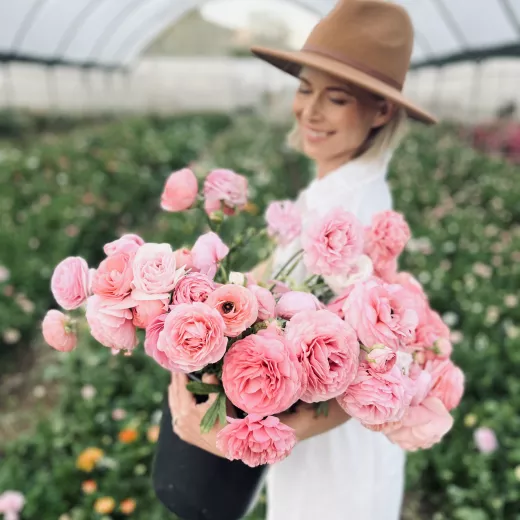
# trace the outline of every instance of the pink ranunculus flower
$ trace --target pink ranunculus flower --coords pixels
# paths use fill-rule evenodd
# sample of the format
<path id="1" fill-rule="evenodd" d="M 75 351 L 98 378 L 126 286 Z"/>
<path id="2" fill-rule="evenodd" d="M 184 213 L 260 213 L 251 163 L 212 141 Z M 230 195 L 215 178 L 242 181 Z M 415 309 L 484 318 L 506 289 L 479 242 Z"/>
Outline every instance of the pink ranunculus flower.
<path id="1" fill-rule="evenodd" d="M 475 430 L 473 437 L 478 450 L 482 453 L 486 454 L 493 453 L 498 447 L 498 442 L 495 433 L 491 428 L 487 427 L 481 427 Z"/>
<path id="2" fill-rule="evenodd" d="M 283 337 L 272 331 L 263 330 L 234 343 L 224 358 L 222 380 L 226 394 L 232 403 L 240 409 L 250 414 L 273 415 L 285 411 L 293 405 L 300 397 L 302 388 L 302 368 L 295 354 Z"/>
<path id="3" fill-rule="evenodd" d="M 200 302 L 204 303 L 210 294 L 215 290 L 216 286 L 212 279 L 201 273 L 189 273 L 181 278 L 175 287 L 172 302 L 174 304 Z"/>
<path id="4" fill-rule="evenodd" d="M 205 208 L 209 214 L 221 208 L 222 203 L 226 214 L 234 214 L 235 208 L 242 209 L 247 203 L 248 180 L 243 176 L 238 174 L 231 170 L 223 169 L 217 169 L 210 172 L 205 180 L 204 185 Z"/>
<path id="5" fill-rule="evenodd" d="M 25 498 L 23 494 L 17 491 L 9 490 L 0 494 L 0 514 L 3 514 L 4 520 L 18 520 L 21 512 L 25 504 Z"/>
<path id="6" fill-rule="evenodd" d="M 257 300 L 258 306 L 258 320 L 264 321 L 275 317 L 275 311 L 276 303 L 273 294 L 267 289 L 263 287 L 253 284 L 249 285 L 248 283 L 247 287 L 255 296 Z"/>
<path id="7" fill-rule="evenodd" d="M 146 333 L 145 337 L 144 346 L 145 353 L 156 361 L 159 365 L 168 370 L 171 370 L 170 361 L 165 353 L 157 348 L 158 339 L 160 334 L 164 328 L 164 323 L 169 313 L 164 313 L 157 317 L 150 323 L 146 329 Z"/>
<path id="8" fill-rule="evenodd" d="M 161 197 L 161 208 L 166 211 L 173 212 L 177 212 L 184 211 L 192 207 L 197 198 L 198 190 L 198 185 L 196 177 L 192 170 L 188 168 L 184 168 L 175 172 L 171 173 L 166 182 Z"/>
<path id="9" fill-rule="evenodd" d="M 397 358 L 396 352 L 384 345 L 380 344 L 376 344 L 371 348 L 370 352 L 362 354 L 361 359 L 366 362 L 372 372 L 385 373 L 389 372 L 394 366 L 396 364 Z"/>
<path id="10" fill-rule="evenodd" d="M 289 285 L 284 282 L 283 282 L 276 280 L 270 280 L 266 283 L 270 286 L 274 286 L 273 287 L 272 291 L 274 296 L 277 297 L 289 292 L 291 292 L 291 289 Z"/>
<path id="11" fill-rule="evenodd" d="M 420 369 L 417 371 L 414 369 L 418 366 L 414 363 L 410 369 L 410 378 L 412 382 L 413 386 L 413 395 L 412 399 L 410 403 L 411 406 L 416 406 L 420 405 L 429 394 L 432 386 L 432 379 L 431 375 L 428 371 Z"/>
<path id="12" fill-rule="evenodd" d="M 135 234 L 126 234 L 112 242 L 108 243 L 104 246 L 104 253 L 108 256 L 118 253 L 126 253 L 131 255 L 135 254 L 140 246 L 144 245 L 144 240 L 139 236 Z"/>
<path id="13" fill-rule="evenodd" d="M 209 295 L 206 301 L 207 305 L 217 310 L 223 318 L 225 325 L 225 335 L 231 337 L 236 337 L 256 322 L 258 315 L 258 304 L 256 296 L 252 291 L 245 287 L 233 284 L 227 284 L 219 287 Z"/>
<path id="14" fill-rule="evenodd" d="M 438 398 L 442 401 L 447 410 L 450 411 L 457 407 L 461 401 L 464 390 L 464 375 L 460 368 L 455 365 L 450 359 L 430 361 L 426 363 L 426 370 L 432 375 L 432 386 L 430 395 Z"/>
<path id="15" fill-rule="evenodd" d="M 260 415 L 251 414 L 242 419 L 227 418 L 229 423 L 217 435 L 217 448 L 230 460 L 240 460 L 251 467 L 279 462 L 289 455 L 296 443 L 295 431 L 281 422 L 277 417 L 271 416 L 264 418 Z"/>
<path id="16" fill-rule="evenodd" d="M 97 295 L 93 295 L 87 299 L 86 317 L 92 336 L 101 344 L 109 348 L 128 350 L 132 350 L 138 345 L 138 339 L 136 333 L 136 328 L 133 324 L 133 316 L 131 308 L 134 307 L 136 302 L 128 298 L 122 302 L 114 303 Z"/>
<path id="17" fill-rule="evenodd" d="M 86 300 L 88 296 L 89 286 L 89 270 L 87 262 L 82 257 L 68 257 L 59 263 L 54 270 L 51 280 L 51 290 L 56 301 L 64 310 L 72 310 L 81 306 Z"/>
<path id="18" fill-rule="evenodd" d="M 439 442 L 442 438 L 451 428 L 453 424 L 453 419 L 441 401 L 437 398 L 429 396 L 419 405 L 409 407 L 401 421 L 399 427 L 388 433 L 387 436 L 391 442 L 395 443 L 405 450 L 410 451 L 415 451 L 419 449 L 427 449 Z"/>
<path id="19" fill-rule="evenodd" d="M 343 320 L 345 316 L 343 308 L 348 297 L 356 285 L 350 285 L 340 294 L 335 298 L 326 306 L 327 310 L 336 314 Z"/>
<path id="20" fill-rule="evenodd" d="M 383 268 L 387 267 L 389 263 L 397 259 L 404 249 L 411 236 L 410 229 L 402 214 L 392 210 L 377 213 L 372 219 L 371 226 L 366 230 L 364 251 L 373 261 L 376 272 Z"/>
<path id="21" fill-rule="evenodd" d="M 304 252 L 304 261 L 309 272 L 313 274 L 328 276 L 342 275 L 363 251 L 363 228 L 359 220 L 350 212 L 337 208 L 328 213 L 324 218 L 317 219 L 302 235 L 302 241 Z"/>
<path id="22" fill-rule="evenodd" d="M 101 262 L 92 280 L 92 292 L 104 298 L 114 301 L 121 301 L 130 295 L 132 289 L 133 271 L 133 256 L 127 253 L 121 252 L 109 256 Z"/>
<path id="23" fill-rule="evenodd" d="M 77 337 L 70 319 L 65 315 L 59 311 L 54 309 L 47 312 L 42 322 L 42 331 L 44 339 L 50 346 L 59 351 L 64 352 L 70 352 L 77 346 Z"/>
<path id="24" fill-rule="evenodd" d="M 282 201 L 271 202 L 266 211 L 265 217 L 268 225 L 268 234 L 276 239 L 279 244 L 283 245 L 287 245 L 300 235 L 302 227 L 302 219 L 299 211 L 294 202 L 287 200 Z"/>
<path id="25" fill-rule="evenodd" d="M 177 268 L 183 268 L 188 271 L 192 272 L 197 270 L 196 269 L 193 264 L 192 254 L 190 250 L 186 248 L 181 248 L 173 252 L 174 254 Z"/>
<path id="26" fill-rule="evenodd" d="M 160 332 L 156 348 L 164 353 L 172 370 L 176 370 L 188 373 L 202 369 L 208 364 L 215 363 L 223 357 L 226 351 L 227 341 L 224 335 L 225 323 L 219 312 L 205 303 L 196 302 L 192 304 L 181 304 L 173 306 L 165 321 L 163 330 Z"/>
<path id="27" fill-rule="evenodd" d="M 219 236 L 213 232 L 208 232 L 198 238 L 193 247 L 191 252 L 194 267 L 211 278 L 215 276 L 219 262 L 226 257 L 229 252 L 229 247 L 223 243 Z"/>
<path id="28" fill-rule="evenodd" d="M 163 244 L 147 243 L 140 247 L 135 256 L 133 264 L 133 283 L 134 289 L 132 293 L 132 298 L 138 301 L 159 299 L 162 300 L 169 297 L 179 279 L 184 273 L 183 269 L 177 269 L 174 253 L 169 244 Z"/>
<path id="29" fill-rule="evenodd" d="M 407 390 L 403 375 L 395 365 L 388 373 L 371 372 L 369 364 L 361 363 L 356 377 L 345 393 L 336 399 L 341 407 L 350 415 L 364 424 L 373 425 L 399 421 L 401 420 L 411 399 L 411 395 Z"/>
<path id="30" fill-rule="evenodd" d="M 275 310 L 276 316 L 285 319 L 290 319 L 299 312 L 306 311 L 313 311 L 323 309 L 323 305 L 313 294 L 299 291 L 292 291 L 283 293 L 277 304 Z"/>
<path id="31" fill-rule="evenodd" d="M 404 289 L 400 285 L 387 284 L 376 278 L 372 278 L 365 282 L 357 284 L 348 297 L 343 308 L 345 319 L 355 330 L 361 343 L 368 347 L 378 344 L 383 344 L 397 351 L 400 345 L 412 337 L 417 325 L 418 318 L 416 310 L 411 306 L 411 301 Z"/>
<path id="32" fill-rule="evenodd" d="M 134 326 L 146 329 L 153 320 L 164 313 L 168 310 L 169 299 L 162 300 L 144 300 L 139 302 L 136 306 L 132 308 L 133 320 Z"/>
<path id="33" fill-rule="evenodd" d="M 300 399 L 306 402 L 311 403 L 329 400 L 343 394 L 356 377 L 360 348 L 354 331 L 338 316 L 326 310 L 304 311 L 298 313 L 286 324 L 285 333 L 286 340 L 292 347 L 304 369 L 304 383 L 305 391 Z"/>
<path id="34" fill-rule="evenodd" d="M 361 255 L 349 265 L 341 275 L 325 276 L 324 279 L 325 283 L 330 287 L 335 294 L 343 294 L 347 289 L 349 287 L 357 283 L 368 280 L 373 274 L 373 267 L 372 262 L 367 255 Z"/>

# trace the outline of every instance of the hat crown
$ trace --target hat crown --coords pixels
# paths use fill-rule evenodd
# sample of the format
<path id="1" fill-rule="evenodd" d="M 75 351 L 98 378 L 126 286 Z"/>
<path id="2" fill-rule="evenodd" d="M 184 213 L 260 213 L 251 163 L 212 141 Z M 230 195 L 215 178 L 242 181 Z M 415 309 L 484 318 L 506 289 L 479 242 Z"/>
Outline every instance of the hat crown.
<path id="1" fill-rule="evenodd" d="M 410 63 L 414 38 L 413 26 L 409 16 L 405 9 L 398 5 L 380 0 L 340 0 L 333 10 L 316 25 L 304 45 L 303 50 L 326 55 L 337 60 L 352 64 L 396 87 L 402 88 Z"/>

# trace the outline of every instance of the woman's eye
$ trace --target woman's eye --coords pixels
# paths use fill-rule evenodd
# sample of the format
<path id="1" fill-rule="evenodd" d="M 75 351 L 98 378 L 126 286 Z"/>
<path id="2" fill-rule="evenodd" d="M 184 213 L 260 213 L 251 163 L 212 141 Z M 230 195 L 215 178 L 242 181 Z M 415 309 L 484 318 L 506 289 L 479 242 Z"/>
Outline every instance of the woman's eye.
<path id="1" fill-rule="evenodd" d="M 298 90 L 299 93 L 302 94 L 309 94 L 312 92 L 308 89 L 303 87 L 300 87 Z"/>
<path id="2" fill-rule="evenodd" d="M 338 105 L 342 106 L 347 104 L 348 103 L 348 99 L 342 98 L 330 98 L 330 101 L 335 104 Z"/>

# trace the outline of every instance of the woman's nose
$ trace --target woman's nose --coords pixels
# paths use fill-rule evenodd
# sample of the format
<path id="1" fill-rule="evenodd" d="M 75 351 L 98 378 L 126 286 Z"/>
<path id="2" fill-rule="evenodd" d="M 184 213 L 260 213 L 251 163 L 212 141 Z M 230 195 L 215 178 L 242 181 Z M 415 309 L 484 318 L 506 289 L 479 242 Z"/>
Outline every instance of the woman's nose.
<path id="1" fill-rule="evenodd" d="M 304 117 L 308 120 L 316 120 L 322 118 L 322 106 L 321 99 L 319 95 L 311 95 L 306 101 L 303 112 Z"/>

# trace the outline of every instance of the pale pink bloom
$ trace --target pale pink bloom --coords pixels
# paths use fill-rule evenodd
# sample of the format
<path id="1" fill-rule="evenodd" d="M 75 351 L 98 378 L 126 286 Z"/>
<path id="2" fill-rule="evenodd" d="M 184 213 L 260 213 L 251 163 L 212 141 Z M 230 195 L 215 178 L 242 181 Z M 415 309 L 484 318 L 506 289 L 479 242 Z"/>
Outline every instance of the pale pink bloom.
<path id="1" fill-rule="evenodd" d="M 164 328 L 164 324 L 168 314 L 164 313 L 154 319 L 146 329 L 146 332 L 144 344 L 144 349 L 146 354 L 154 359 L 159 365 L 168 370 L 171 370 L 170 362 L 166 354 L 162 351 L 157 349 L 157 345 L 160 334 Z"/>
<path id="2" fill-rule="evenodd" d="M 276 303 L 273 295 L 268 289 L 252 284 L 248 284 L 247 287 L 255 296 L 257 300 L 258 304 L 258 320 L 267 320 L 275 317 L 275 309 Z"/>
<path id="3" fill-rule="evenodd" d="M 345 315 L 345 319 L 355 330 L 361 343 L 369 348 L 376 344 L 383 344 L 397 351 L 400 345 L 411 337 L 417 325 L 418 316 L 416 310 L 410 307 L 411 302 L 403 288 L 398 285 L 387 284 L 373 277 L 366 282 L 356 284 L 346 301 L 343 308 Z"/>
<path id="4" fill-rule="evenodd" d="M 89 270 L 87 262 L 82 257 L 68 257 L 59 263 L 54 270 L 51 280 L 51 290 L 56 301 L 63 309 L 72 310 L 81 306 L 85 301 L 88 295 L 89 285 Z"/>
<path id="5" fill-rule="evenodd" d="M 487 427 L 481 427 L 476 429 L 474 433 L 474 441 L 477 447 L 480 452 L 486 454 L 493 453 L 498 447 L 498 442 L 495 433 L 491 428 Z"/>
<path id="6" fill-rule="evenodd" d="M 126 416 L 127 415 L 125 410 L 120 408 L 117 408 L 113 410 L 111 415 L 113 420 L 117 421 L 124 420 Z"/>
<path id="7" fill-rule="evenodd" d="M 330 287 L 335 294 L 343 294 L 347 289 L 349 287 L 357 283 L 368 280 L 373 274 L 373 267 L 372 262 L 367 255 L 360 255 L 357 259 L 352 262 L 341 274 L 333 276 L 325 276 L 324 279 L 325 283 Z"/>
<path id="8" fill-rule="evenodd" d="M 97 392 L 96 388 L 94 386 L 90 385 L 86 385 L 81 388 L 81 392 L 80 392 L 83 399 L 87 401 L 91 400 L 96 396 Z"/>
<path id="9" fill-rule="evenodd" d="M 162 300 L 170 297 L 170 295 L 179 279 L 184 273 L 183 269 L 177 269 L 175 255 L 169 244 L 163 244 L 147 243 L 140 247 L 135 256 L 133 264 L 133 283 L 134 289 L 131 296 L 136 300 L 153 300 L 157 299 Z"/>
<path id="10" fill-rule="evenodd" d="M 293 316 L 302 311 L 311 311 L 323 309 L 324 307 L 318 299 L 313 294 L 299 291 L 291 291 L 283 294 L 277 303 L 275 311 L 276 312 L 276 316 L 285 319 L 291 319 Z"/>
<path id="11" fill-rule="evenodd" d="M 120 252 L 109 256 L 104 260 L 100 264 L 94 275 L 92 282 L 92 292 L 104 298 L 115 301 L 121 301 L 130 295 L 132 289 L 133 271 L 132 265 L 134 256 L 124 252 Z"/>
<path id="12" fill-rule="evenodd" d="M 187 248 L 180 248 L 174 252 L 176 264 L 177 269 L 183 268 L 187 271 L 193 272 L 196 268 L 194 267 L 193 262 L 191 251 Z"/>
<path id="13" fill-rule="evenodd" d="M 455 365 L 450 359 L 430 361 L 426 363 L 426 370 L 432 375 L 432 387 L 430 395 L 441 400 L 449 412 L 458 406 L 462 398 L 464 391 L 464 375 L 460 368 Z"/>
<path id="14" fill-rule="evenodd" d="M 188 373 L 202 369 L 208 364 L 217 362 L 225 355 L 227 340 L 224 335 L 225 322 L 219 312 L 205 303 L 196 302 L 192 304 L 183 304 L 175 305 L 165 319 L 164 327 L 159 336 L 156 348 L 166 356 L 171 370 L 176 370 Z"/>
<path id="15" fill-rule="evenodd" d="M 0 513 L 4 515 L 4 520 L 18 520 L 21 512 L 25 504 L 25 499 L 23 494 L 17 491 L 8 490 L 0 494 Z"/>
<path id="16" fill-rule="evenodd" d="M 439 399 L 429 396 L 420 405 L 409 407 L 398 428 L 386 434 L 390 441 L 398 445 L 405 450 L 410 451 L 415 451 L 419 449 L 427 449 L 439 442 L 442 438 L 452 427 L 453 423 L 453 419 L 443 404 Z"/>
<path id="17" fill-rule="evenodd" d="M 289 455 L 296 443 L 295 431 L 281 422 L 277 417 L 271 416 L 264 418 L 260 415 L 251 414 L 242 419 L 236 419 L 228 417 L 229 424 L 222 429 L 217 435 L 217 448 L 230 460 L 240 460 L 251 467 L 279 462 Z"/>
<path id="18" fill-rule="evenodd" d="M 407 390 L 403 375 L 395 365 L 388 373 L 371 372 L 369 364 L 361 363 L 356 377 L 345 393 L 336 399 L 341 407 L 350 415 L 364 424 L 374 425 L 401 420 L 411 399 L 411 395 Z"/>
<path id="19" fill-rule="evenodd" d="M 217 310 L 223 318 L 225 325 L 225 335 L 231 337 L 236 337 L 256 322 L 258 315 L 258 304 L 256 296 L 252 291 L 245 287 L 233 284 L 227 284 L 219 287 L 209 295 L 206 301 L 207 305 Z"/>
<path id="20" fill-rule="evenodd" d="M 213 232 L 208 232 L 197 239 L 192 249 L 192 259 L 194 267 L 211 278 L 215 276 L 219 262 L 226 257 L 229 251 L 229 247 L 225 245 L 217 234 Z"/>
<path id="21" fill-rule="evenodd" d="M 305 231 L 302 236 L 302 241 L 304 252 L 304 261 L 309 272 L 316 274 L 330 276 L 341 275 L 362 252 L 363 248 L 363 228 L 359 220 L 351 213 L 340 208 L 337 208 L 328 213 L 324 218 L 320 218 Z"/>
<path id="22" fill-rule="evenodd" d="M 264 416 L 280 413 L 291 407 L 300 398 L 302 387 L 302 368 L 295 354 L 287 344 L 284 338 L 275 332 L 268 330 L 263 330 L 234 343 L 224 358 L 222 380 L 227 397 L 238 408 L 250 414 L 258 414 Z"/>
<path id="23" fill-rule="evenodd" d="M 44 318 L 42 322 L 42 331 L 44 339 L 50 346 L 59 351 L 64 352 L 70 352 L 77 346 L 77 337 L 72 326 L 70 318 L 69 318 L 58 310 L 49 310 Z"/>
<path id="24" fill-rule="evenodd" d="M 207 275 L 200 273 L 189 273 L 180 279 L 175 288 L 172 301 L 173 304 L 187 303 L 200 302 L 204 303 L 208 297 L 216 288 L 215 283 Z"/>
<path id="25" fill-rule="evenodd" d="M 227 169 L 217 169 L 210 172 L 206 178 L 204 184 L 205 207 L 208 214 L 220 209 L 222 203 L 224 211 L 228 214 L 233 214 L 236 207 L 241 209 L 247 204 L 247 198 L 248 182 L 245 177 Z"/>
<path id="26" fill-rule="evenodd" d="M 343 308 L 348 297 L 356 285 L 350 285 L 339 295 L 335 298 L 326 306 L 327 310 L 336 314 L 342 319 L 346 318 Z"/>
<path id="27" fill-rule="evenodd" d="M 138 339 L 136 333 L 136 329 L 132 322 L 133 317 L 131 307 L 135 306 L 135 302 L 130 299 L 115 304 L 96 295 L 92 295 L 87 301 L 86 318 L 89 325 L 92 336 L 100 343 L 109 348 L 132 350 L 138 343 Z"/>
<path id="28" fill-rule="evenodd" d="M 306 402 L 311 403 L 329 400 L 344 393 L 356 376 L 360 349 L 355 333 L 343 320 L 336 315 L 326 310 L 304 311 L 298 313 L 286 324 L 285 335 L 287 341 L 296 354 L 304 370 L 304 385 L 305 391 L 300 399 Z"/>
<path id="29" fill-rule="evenodd" d="M 380 344 L 376 344 L 371 349 L 369 353 L 362 352 L 361 359 L 365 361 L 373 372 L 385 373 L 390 371 L 396 363 L 397 359 L 396 353 L 390 348 Z"/>
<path id="30" fill-rule="evenodd" d="M 424 309 L 419 309 L 418 315 L 419 319 L 417 326 L 414 333 L 406 343 L 407 347 L 424 350 L 434 348 L 436 344 L 440 339 L 445 339 L 449 344 L 450 330 L 443 321 L 439 314 L 428 306 Z M 443 341 L 439 348 L 442 357 L 448 357 L 451 352 L 451 343 L 449 346 Z M 437 355 L 431 349 L 429 353 L 425 352 L 427 359 L 433 359 Z"/>
<path id="31" fill-rule="evenodd" d="M 136 306 L 132 308 L 133 320 L 133 325 L 139 328 L 146 329 L 151 322 L 158 316 L 164 313 L 168 310 L 169 299 L 168 298 L 161 300 L 144 300 L 139 302 Z"/>
<path id="32" fill-rule="evenodd" d="M 428 371 L 420 369 L 416 370 L 419 367 L 414 363 L 410 369 L 410 376 L 413 386 L 413 397 L 410 403 L 411 406 L 416 406 L 420 405 L 429 394 L 432 386 L 432 376 Z"/>
<path id="33" fill-rule="evenodd" d="M 265 217 L 268 225 L 268 233 L 271 237 L 275 237 L 278 243 L 282 245 L 287 245 L 300 235 L 301 229 L 301 215 L 295 204 L 292 201 L 286 200 L 284 201 L 277 201 L 270 203 L 266 211 Z"/>
<path id="34" fill-rule="evenodd" d="M 108 243 L 104 246 L 104 253 L 108 256 L 118 253 L 126 253 L 130 255 L 135 254 L 139 247 L 145 244 L 143 239 L 139 236 L 135 234 L 126 234 L 112 242 Z"/>
<path id="35" fill-rule="evenodd" d="M 161 197 L 161 208 L 166 211 L 173 212 L 177 212 L 186 210 L 192 207 L 196 200 L 198 192 L 198 185 L 196 177 L 190 168 L 185 168 L 171 173 L 166 182 Z"/>
<path id="36" fill-rule="evenodd" d="M 364 252 L 370 256 L 373 262 L 376 273 L 388 269 L 389 264 L 395 261 L 403 251 L 411 236 L 410 229 L 402 214 L 392 210 L 388 210 L 379 213 L 374 216 L 372 220 L 371 225 L 367 230 L 365 236 L 365 241 Z"/>

